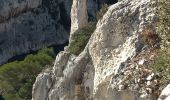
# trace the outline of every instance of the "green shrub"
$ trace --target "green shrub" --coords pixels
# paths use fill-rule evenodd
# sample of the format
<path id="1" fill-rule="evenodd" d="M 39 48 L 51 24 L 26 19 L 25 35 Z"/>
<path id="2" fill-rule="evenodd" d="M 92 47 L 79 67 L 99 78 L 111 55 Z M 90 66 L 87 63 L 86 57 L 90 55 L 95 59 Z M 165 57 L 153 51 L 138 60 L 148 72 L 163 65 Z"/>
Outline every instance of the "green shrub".
<path id="1" fill-rule="evenodd" d="M 159 5 L 161 9 L 160 10 L 159 17 L 158 30 L 162 39 L 162 44 L 161 42 L 163 48 L 164 47 L 170 47 L 170 0 L 159 0 Z"/>
<path id="2" fill-rule="evenodd" d="M 110 7 L 106 4 L 103 4 L 101 8 L 97 13 L 96 15 L 97 19 L 98 20 L 102 19 L 102 18 L 107 11 L 108 11 L 108 7 Z"/>
<path id="3" fill-rule="evenodd" d="M 85 47 L 91 35 L 94 31 L 95 29 L 96 23 L 92 22 L 90 22 L 86 27 L 79 29 L 73 34 L 72 39 L 72 40 L 69 46 L 69 50 L 71 54 L 77 55 L 81 53 Z"/>
<path id="4" fill-rule="evenodd" d="M 36 78 L 36 77 L 41 71 L 44 67 L 46 65 L 52 64 L 53 61 L 55 57 L 54 58 L 54 53 L 52 49 L 45 48 L 41 50 L 36 55 L 32 55 L 32 54 L 27 56 L 23 61 L 17 61 L 13 62 L 0 66 L 0 90 L 3 90 L 3 94 L 2 95 L 5 99 L 6 100 L 27 100 L 32 98 L 31 96 L 32 90 L 32 86 Z"/>
<path id="5" fill-rule="evenodd" d="M 169 84 L 170 80 L 170 49 L 165 49 L 167 50 L 163 50 L 159 51 L 159 52 L 156 59 L 155 60 L 151 66 L 152 66 L 152 68 L 156 71 L 154 72 L 158 72 L 161 76 L 161 83 L 164 84 Z"/>

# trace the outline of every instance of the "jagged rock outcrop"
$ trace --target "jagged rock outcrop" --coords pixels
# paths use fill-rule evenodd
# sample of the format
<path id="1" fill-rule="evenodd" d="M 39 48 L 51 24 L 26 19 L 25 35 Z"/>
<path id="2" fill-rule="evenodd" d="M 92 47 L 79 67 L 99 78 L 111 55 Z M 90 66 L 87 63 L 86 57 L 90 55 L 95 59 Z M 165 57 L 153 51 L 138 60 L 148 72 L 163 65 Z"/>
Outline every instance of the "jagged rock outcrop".
<path id="1" fill-rule="evenodd" d="M 30 50 L 33 51 L 41 48 L 45 46 L 48 46 L 62 44 L 68 41 L 71 21 L 70 20 L 70 14 L 71 10 L 72 0 L 0 0 L 0 53 L 0 64 L 7 62 L 9 58 L 11 58 L 14 56 L 29 52 Z M 95 14 L 98 9 L 98 7 L 97 6 L 102 4 L 103 3 L 109 1 L 107 0 L 98 0 L 103 2 L 100 4 L 93 0 L 88 0 L 88 10 L 89 20 L 94 20 Z"/>
<path id="2" fill-rule="evenodd" d="M 156 34 L 156 24 L 158 20 L 156 15 L 157 9 L 157 2 L 153 0 L 121 0 L 121 1 L 109 7 L 109 9 L 103 17 L 103 19 L 98 22 L 96 28 L 83 52 L 77 56 L 71 55 L 66 47 L 64 52 L 60 52 L 56 58 L 55 64 L 53 68 L 53 72 L 51 76 L 53 79 L 53 84 L 49 92 L 44 95 L 48 96 L 40 99 L 43 100 L 93 100 L 155 100 L 154 95 L 150 93 L 143 90 L 145 83 L 138 88 L 143 91 L 138 91 L 138 89 L 132 88 L 137 86 L 138 82 L 131 82 L 126 85 L 120 84 L 121 79 L 124 79 L 124 77 L 128 77 L 128 75 L 124 74 L 125 70 L 129 68 L 128 64 L 130 64 L 132 60 L 138 53 L 143 52 L 144 43 L 142 39 L 142 34 L 146 27 L 151 27 L 152 31 Z M 40 100 L 35 98 L 36 96 L 36 92 L 40 91 L 41 86 L 38 85 L 44 81 L 38 81 L 45 77 L 41 75 L 45 72 L 42 72 L 37 78 L 35 83 L 33 87 L 33 100 Z M 150 77 L 153 78 L 155 74 L 152 75 L 150 71 L 146 80 L 150 81 Z M 136 69 L 140 69 L 137 64 L 135 62 L 134 67 Z M 139 60 L 139 66 L 145 62 Z M 136 80 L 139 80 L 146 78 L 143 76 Z"/>
<path id="3" fill-rule="evenodd" d="M 38 77 L 37 78 L 37 82 L 41 84 L 35 85 L 33 86 L 36 88 L 33 88 L 39 90 L 37 91 L 36 91 L 35 95 L 32 97 L 36 100 L 47 100 L 48 96 L 48 92 L 50 91 L 52 85 L 53 79 L 51 76 L 52 76 L 52 74 L 51 69 L 46 69 L 41 75 L 40 73 Z"/>

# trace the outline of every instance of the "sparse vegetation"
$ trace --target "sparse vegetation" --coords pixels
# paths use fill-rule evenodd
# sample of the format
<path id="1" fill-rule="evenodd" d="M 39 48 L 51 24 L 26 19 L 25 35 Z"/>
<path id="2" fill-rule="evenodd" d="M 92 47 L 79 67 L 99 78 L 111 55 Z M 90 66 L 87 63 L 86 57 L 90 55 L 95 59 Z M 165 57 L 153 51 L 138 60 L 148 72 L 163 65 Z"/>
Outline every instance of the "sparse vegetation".
<path id="1" fill-rule="evenodd" d="M 17 61 L 6 64 L 2 66 L 0 66 L 0 90 L 3 90 L 2 95 L 5 99 L 6 100 L 30 100 L 32 96 L 31 97 L 32 90 L 32 86 L 36 78 L 36 77 L 46 65 L 51 65 L 55 57 L 54 53 L 52 49 L 45 48 L 41 50 L 36 55 L 32 55 L 32 54 L 27 56 L 24 60 L 25 61 Z"/>
<path id="2" fill-rule="evenodd" d="M 96 23 L 92 22 L 90 22 L 86 27 L 79 29 L 73 34 L 72 39 L 73 39 L 70 44 L 69 49 L 70 53 L 76 55 L 80 54 L 82 52 L 86 45 L 88 41 L 91 36 L 91 35 L 95 29 Z"/>
<path id="3" fill-rule="evenodd" d="M 163 50 L 159 51 L 159 52 L 156 59 L 155 60 L 151 66 L 152 66 L 156 73 L 157 71 L 161 76 L 161 83 L 167 85 L 165 84 L 169 84 L 170 80 L 170 49 L 165 49 L 167 50 Z"/>
<path id="4" fill-rule="evenodd" d="M 162 39 L 162 44 L 161 42 L 163 48 L 164 47 L 168 47 L 169 49 L 170 45 L 170 0 L 160 0 L 159 3 L 161 5 L 159 5 L 161 9 L 160 10 L 159 17 L 160 21 L 158 25 L 158 30 Z"/>
<path id="5" fill-rule="evenodd" d="M 97 19 L 98 20 L 102 19 L 102 18 L 107 11 L 108 11 L 108 7 L 110 7 L 106 4 L 103 4 L 101 8 L 97 13 L 96 15 Z"/>
<path id="6" fill-rule="evenodd" d="M 158 32 L 161 38 L 161 44 L 162 50 L 160 50 L 157 56 L 157 57 L 151 66 L 152 66 L 156 73 L 157 72 L 162 76 L 161 79 L 162 88 L 165 84 L 166 85 L 170 83 L 170 0 L 160 0 L 159 3 L 161 5 L 159 5 L 161 9 L 160 8 L 159 19 L 160 19 L 158 25 Z"/>

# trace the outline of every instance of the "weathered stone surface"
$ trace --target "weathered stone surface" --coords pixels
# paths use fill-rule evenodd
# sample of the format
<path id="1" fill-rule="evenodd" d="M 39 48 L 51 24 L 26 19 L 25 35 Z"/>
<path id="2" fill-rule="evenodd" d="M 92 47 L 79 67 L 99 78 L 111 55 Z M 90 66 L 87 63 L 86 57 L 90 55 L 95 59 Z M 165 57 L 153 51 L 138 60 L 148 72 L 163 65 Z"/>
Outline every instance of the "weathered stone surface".
<path id="1" fill-rule="evenodd" d="M 95 68 L 94 89 L 94 94 L 97 93 L 96 97 L 105 93 L 107 92 L 103 91 L 102 90 L 100 84 L 110 84 L 110 82 L 114 75 L 118 74 L 125 66 L 126 68 L 126 63 L 129 59 L 133 58 L 136 54 L 138 52 L 142 50 L 142 44 L 143 44 L 141 36 L 143 30 L 145 30 L 145 27 L 150 26 L 148 25 L 156 26 L 156 15 L 154 14 L 156 7 L 157 6 L 150 6 L 151 3 L 156 4 L 156 2 L 148 0 L 141 0 L 143 1 L 135 0 L 124 0 L 122 1 L 117 3 L 117 4 L 110 6 L 108 11 L 107 12 L 104 16 L 102 20 L 98 22 L 97 27 L 90 41 L 89 42 L 89 53 Z M 109 86 L 110 85 L 106 85 L 102 88 L 106 90 Z M 106 95 L 105 94 L 106 99 L 108 99 Z M 155 30 L 154 27 L 153 30 Z"/>
<path id="2" fill-rule="evenodd" d="M 56 77 L 61 77 L 63 74 L 63 70 L 65 69 L 65 65 L 66 65 L 69 59 L 70 54 L 67 52 L 60 52 L 56 58 L 54 66 L 56 66 L 52 68 L 55 68 L 53 70 Z"/>
<path id="3" fill-rule="evenodd" d="M 86 66 L 88 61 L 88 58 L 85 52 L 83 54 L 76 58 L 74 57 L 70 57 L 70 58 L 63 72 L 63 77 L 54 77 L 56 78 L 56 82 L 53 89 L 51 89 L 50 93 L 49 91 L 49 96 L 50 100 L 56 100 L 56 97 L 60 99 L 66 100 L 70 98 L 75 98 L 75 97 L 74 93 L 75 95 L 74 89 L 76 84 L 81 83 L 81 80 L 83 76 L 83 73 L 82 72 Z"/>
<path id="4" fill-rule="evenodd" d="M 157 23 L 156 9 L 157 11 L 156 1 L 146 0 L 121 0 L 121 1 L 109 7 L 109 9 L 105 15 L 104 15 L 103 19 L 98 22 L 97 27 L 95 31 L 92 35 L 86 47 L 82 53 L 76 57 L 68 53 L 68 51 L 61 52 L 56 58 L 55 66 L 53 68 L 54 77 L 54 81 L 49 93 L 48 94 L 48 100 L 75 100 L 81 96 L 82 100 L 88 99 L 97 100 L 143 100 L 155 100 L 154 97 L 147 92 L 139 91 L 132 91 L 136 89 L 134 89 L 145 87 L 145 85 L 139 86 L 130 82 L 126 85 L 122 84 L 120 81 L 126 77 L 127 81 L 131 70 L 124 71 L 128 66 L 127 66 L 132 59 L 136 54 L 141 52 L 144 45 L 141 35 L 147 26 L 153 26 L 152 30 L 155 31 L 156 21 Z M 140 67 L 132 66 L 130 68 L 140 70 Z M 83 9 L 79 9 L 76 13 L 86 11 Z M 76 91 L 75 87 L 79 87 L 77 86 L 81 87 L 80 91 Z M 141 81 L 140 77 L 139 79 L 134 79 L 136 83 Z M 34 89 L 33 94 L 35 98 L 36 89 Z M 126 90 L 127 85 L 132 90 Z M 73 27 L 77 22 L 73 20 Z M 115 86 L 119 88 L 119 86 L 121 90 L 113 87 Z M 147 89 L 149 91 L 151 90 L 148 86 Z M 120 73 L 126 72 L 126 75 Z M 32 100 L 40 100 L 34 98 Z M 149 70 L 148 73 L 152 73 Z M 134 84 L 136 86 L 130 86 Z M 80 19 L 75 19 L 78 21 Z M 145 72 L 144 70 L 140 72 Z M 75 27 L 78 29 L 79 27 Z M 77 18 L 77 16 L 74 17 Z"/>
<path id="5" fill-rule="evenodd" d="M 48 91 L 48 89 L 44 89 L 44 88 L 39 89 L 38 87 L 45 87 L 46 85 L 47 84 L 43 81 L 36 81 L 33 87 L 33 99 L 31 100 L 43 100 L 44 97 L 38 98 L 37 99 L 38 94 L 41 94 L 40 90 L 41 92 L 45 91 L 45 93 L 44 95 L 47 96 L 45 100 L 47 100 L 48 97 L 49 99 L 50 100 L 68 100 L 69 98 L 73 98 L 75 97 L 74 92 L 74 88 L 77 83 L 77 82 L 82 81 L 83 73 L 82 73 L 86 66 L 89 61 L 89 57 L 88 56 L 87 51 L 83 51 L 78 57 L 76 57 L 72 55 L 68 55 L 70 54 L 66 52 L 62 52 L 55 58 L 57 58 L 56 61 L 58 61 L 53 68 L 54 69 L 54 78 L 52 74 L 51 77 L 53 77 L 54 80 L 50 90 L 48 93 L 46 91 Z M 58 62 L 63 62 L 63 60 L 67 61 L 67 62 L 63 67 L 59 65 L 60 66 L 56 66 Z M 63 71 L 58 74 L 55 70 L 57 69 L 60 69 L 60 67 L 63 68 Z M 41 80 L 43 78 L 39 77 L 45 72 L 42 72 L 37 79 L 37 80 Z M 43 84 L 44 86 L 39 85 L 37 84 Z M 64 57 L 66 57 L 66 59 L 61 59 Z"/>
<path id="6" fill-rule="evenodd" d="M 33 92 L 34 95 L 32 96 L 33 100 L 47 100 L 48 96 L 48 92 L 49 92 L 53 83 L 53 81 L 51 69 L 46 69 L 45 71 L 40 74 L 39 74 L 33 87 Z M 36 89 L 36 92 L 34 92 L 35 91 Z"/>

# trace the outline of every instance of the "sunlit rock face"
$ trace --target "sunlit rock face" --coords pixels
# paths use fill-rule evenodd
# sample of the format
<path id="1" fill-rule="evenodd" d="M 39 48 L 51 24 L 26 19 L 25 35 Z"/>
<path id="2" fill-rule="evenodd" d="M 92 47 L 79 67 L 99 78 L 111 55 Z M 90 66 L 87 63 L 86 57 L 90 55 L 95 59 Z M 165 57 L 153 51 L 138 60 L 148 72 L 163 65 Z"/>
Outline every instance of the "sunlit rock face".
<path id="1" fill-rule="evenodd" d="M 143 46 L 144 46 L 141 34 L 145 29 L 145 27 L 152 26 L 152 31 L 156 34 L 155 29 L 156 31 L 157 17 L 157 13 L 156 15 L 157 7 L 157 2 L 156 1 L 148 0 L 141 0 L 143 1 L 135 0 L 123 0 L 109 7 L 109 9 L 103 17 L 103 19 L 98 22 L 96 28 L 96 29 L 91 38 L 89 41 L 89 53 L 90 57 L 92 60 L 95 71 L 93 89 L 94 98 L 98 100 L 112 100 L 114 97 L 114 100 L 125 100 L 121 96 L 121 92 L 122 88 L 124 89 L 122 83 L 123 85 L 124 80 L 121 80 L 121 77 L 126 77 L 127 77 L 124 72 L 128 67 L 128 62 L 132 60 L 133 57 L 137 54 L 142 51 Z M 140 95 L 142 95 L 146 93 L 146 96 L 138 96 L 132 93 L 131 94 L 129 98 L 136 98 L 134 99 L 128 99 L 131 100 L 142 100 L 140 99 L 148 100 L 152 100 L 154 96 L 147 95 L 147 92 L 142 90 L 139 92 L 143 94 Z M 127 87 L 131 88 L 132 87 L 132 91 L 136 91 L 136 89 L 132 86 L 138 84 L 137 83 L 133 83 L 135 84 L 129 82 Z M 124 95 L 124 92 L 122 92 L 122 95 Z M 116 95 L 110 95 L 112 94 L 118 94 Z M 121 76 L 121 72 L 122 73 L 124 74 Z M 140 87 L 141 89 L 144 87 Z M 127 88 L 126 85 L 125 88 Z M 127 97 L 129 96 L 124 96 Z"/>
<path id="2" fill-rule="evenodd" d="M 110 6 L 108 10 L 101 20 L 98 21 L 96 28 L 84 50 L 84 51 L 77 56 L 75 56 L 69 53 L 67 48 L 65 48 L 65 51 L 59 53 L 56 58 L 55 64 L 51 70 L 51 74 L 52 82 L 51 88 L 47 94 L 46 92 L 47 97 L 41 100 L 46 100 L 46 98 L 50 100 L 112 100 L 155 100 L 154 96 L 150 93 L 142 89 L 147 85 L 145 84 L 141 85 L 138 89 L 134 88 L 139 83 L 131 81 L 127 83 L 127 85 L 122 84 L 127 81 L 121 79 L 127 79 L 128 76 L 126 70 L 131 67 L 127 66 L 131 63 L 132 59 L 139 53 L 143 52 L 144 43 L 141 36 L 146 27 L 151 26 L 154 33 L 155 34 L 157 19 L 157 14 L 156 16 L 157 8 L 157 1 L 145 0 L 120 0 L 120 2 Z M 43 83 L 45 82 L 40 80 L 46 77 L 42 75 L 46 72 L 42 72 L 37 78 L 33 88 L 33 100 L 37 100 L 34 97 L 36 97 L 36 92 L 41 90 L 41 87 L 46 87 L 47 84 Z M 135 63 L 133 68 L 139 69 L 137 64 Z M 146 78 L 142 76 L 135 80 Z M 76 14 L 80 12 L 85 9 L 80 9 Z M 77 22 L 72 23 L 71 27 Z M 43 86 L 39 86 L 39 84 L 44 84 Z M 78 2 L 80 0 L 74 0 Z M 76 20 L 81 21 L 77 18 Z M 129 74 L 131 71 L 129 69 Z"/>
<path id="3" fill-rule="evenodd" d="M 74 34 L 74 33 L 77 29 L 82 28 L 86 26 L 88 22 L 87 7 L 87 0 L 73 0 L 73 2 L 71 12 L 71 23 L 72 27 L 71 25 L 70 40 L 72 36 L 72 34 Z"/>

